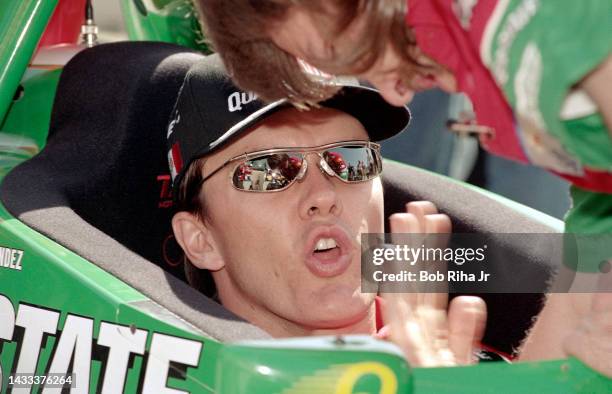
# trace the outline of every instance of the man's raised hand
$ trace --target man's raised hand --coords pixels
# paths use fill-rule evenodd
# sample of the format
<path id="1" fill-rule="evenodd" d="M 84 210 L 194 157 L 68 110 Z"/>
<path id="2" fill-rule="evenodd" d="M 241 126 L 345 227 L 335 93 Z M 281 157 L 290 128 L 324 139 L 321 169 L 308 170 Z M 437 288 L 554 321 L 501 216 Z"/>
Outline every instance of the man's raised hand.
<path id="1" fill-rule="evenodd" d="M 446 281 L 441 288 L 437 283 L 434 292 L 384 293 L 385 309 L 383 316 L 390 329 L 390 339 L 400 346 L 409 362 L 414 366 L 432 367 L 437 366 L 466 365 L 474 362 L 473 351 L 483 336 L 486 318 L 486 307 L 484 301 L 477 297 L 460 296 L 454 299 L 447 312 L 448 296 Z M 452 228 L 449 216 L 439 213 L 435 205 L 428 201 L 419 201 L 406 204 L 406 212 L 395 214 L 390 217 L 391 230 L 393 234 L 450 234 Z M 445 247 L 445 245 L 427 245 L 431 247 Z M 435 242 L 440 242 L 441 237 L 434 237 Z"/>

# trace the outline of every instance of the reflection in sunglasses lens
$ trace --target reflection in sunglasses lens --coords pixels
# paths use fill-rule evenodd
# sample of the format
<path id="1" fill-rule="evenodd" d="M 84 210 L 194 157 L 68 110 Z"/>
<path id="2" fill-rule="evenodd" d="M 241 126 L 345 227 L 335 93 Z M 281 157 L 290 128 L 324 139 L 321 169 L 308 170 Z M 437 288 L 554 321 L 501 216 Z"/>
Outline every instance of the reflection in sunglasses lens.
<path id="1" fill-rule="evenodd" d="M 324 157 L 327 163 L 330 167 L 340 178 L 350 182 L 359 182 L 371 179 L 378 174 L 378 166 L 376 158 L 371 148 L 357 147 L 342 147 L 332 150 L 324 152 Z"/>
<path id="2" fill-rule="evenodd" d="M 278 190 L 287 187 L 296 177 L 302 165 L 302 157 L 298 154 L 279 153 L 260 157 L 249 160 L 240 165 L 234 173 L 233 180 L 234 185 L 241 190 L 264 191 Z"/>
<path id="3" fill-rule="evenodd" d="M 272 191 L 286 188 L 294 181 L 302 169 L 304 154 L 297 152 L 285 152 L 281 153 L 269 154 L 250 159 L 239 165 L 234 172 L 232 181 L 237 189 L 250 191 Z M 326 163 L 339 178 L 347 182 L 362 182 L 375 178 L 381 172 L 381 165 L 377 152 L 370 147 L 358 146 L 343 146 L 332 148 L 323 152 L 322 155 Z"/>

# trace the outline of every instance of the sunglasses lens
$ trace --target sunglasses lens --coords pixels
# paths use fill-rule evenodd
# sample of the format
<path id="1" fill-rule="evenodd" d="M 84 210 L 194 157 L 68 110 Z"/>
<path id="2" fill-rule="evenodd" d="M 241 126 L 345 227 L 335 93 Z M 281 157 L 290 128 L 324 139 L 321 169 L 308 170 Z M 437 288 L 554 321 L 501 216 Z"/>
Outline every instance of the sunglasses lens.
<path id="1" fill-rule="evenodd" d="M 363 182 L 374 178 L 380 174 L 382 169 L 381 161 L 378 151 L 372 148 L 361 146 L 344 146 L 335 148 L 325 151 L 323 154 L 324 159 L 331 169 L 342 179 L 348 182 Z"/>
<path id="2" fill-rule="evenodd" d="M 233 183 L 239 190 L 260 191 L 269 191 L 282 189 L 290 185 L 296 178 L 302 166 L 303 160 L 303 156 L 298 153 L 280 153 L 261 156 L 246 161 L 239 165 L 234 172 L 233 177 Z"/>

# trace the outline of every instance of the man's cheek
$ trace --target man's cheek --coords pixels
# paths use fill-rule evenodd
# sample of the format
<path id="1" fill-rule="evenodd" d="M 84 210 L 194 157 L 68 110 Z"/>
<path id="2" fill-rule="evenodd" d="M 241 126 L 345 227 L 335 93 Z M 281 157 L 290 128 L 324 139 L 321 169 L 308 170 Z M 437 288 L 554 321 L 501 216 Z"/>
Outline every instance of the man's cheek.
<path id="1" fill-rule="evenodd" d="M 348 206 L 351 214 L 367 218 L 370 223 L 381 223 L 384 216 L 384 200 L 382 183 L 377 179 L 362 185 L 352 185 L 357 188 L 347 197 Z"/>
<path id="2" fill-rule="evenodd" d="M 256 207 L 246 210 L 242 207 L 229 208 L 224 219 L 227 234 L 236 240 L 238 245 L 255 244 L 265 243 L 270 241 L 270 234 L 274 232 L 272 229 L 274 225 L 266 218 L 261 216 L 257 216 L 256 212 L 259 208 Z"/>
<path id="3" fill-rule="evenodd" d="M 373 192 L 369 202 L 368 213 L 368 219 L 371 224 L 370 228 L 370 232 L 380 233 L 384 232 L 384 200 L 382 184 L 378 178 L 374 183 L 373 188 Z"/>
<path id="4" fill-rule="evenodd" d="M 351 211 L 355 218 L 359 218 L 361 222 L 358 237 L 364 232 L 371 233 L 380 233 L 384 232 L 384 211 L 382 201 L 378 201 L 377 199 L 371 199 L 364 202 L 363 209 L 359 212 L 360 216 L 357 216 L 357 211 Z"/>

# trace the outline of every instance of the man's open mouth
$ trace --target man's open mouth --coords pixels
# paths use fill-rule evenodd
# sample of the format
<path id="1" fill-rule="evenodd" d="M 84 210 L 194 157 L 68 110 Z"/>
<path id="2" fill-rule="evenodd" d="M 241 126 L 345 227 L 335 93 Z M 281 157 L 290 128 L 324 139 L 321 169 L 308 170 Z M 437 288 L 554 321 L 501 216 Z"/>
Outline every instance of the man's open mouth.
<path id="1" fill-rule="evenodd" d="M 313 274 L 320 277 L 330 277 L 339 275 L 347 269 L 351 262 L 352 252 L 352 245 L 348 236 L 345 231 L 336 226 L 318 228 L 309 234 L 308 251 L 306 261 L 306 265 Z"/>
<path id="2" fill-rule="evenodd" d="M 336 240 L 332 238 L 320 238 L 315 247 L 314 253 L 319 259 L 326 260 L 332 260 L 336 259 L 340 257 L 341 251 L 337 244 Z"/>

